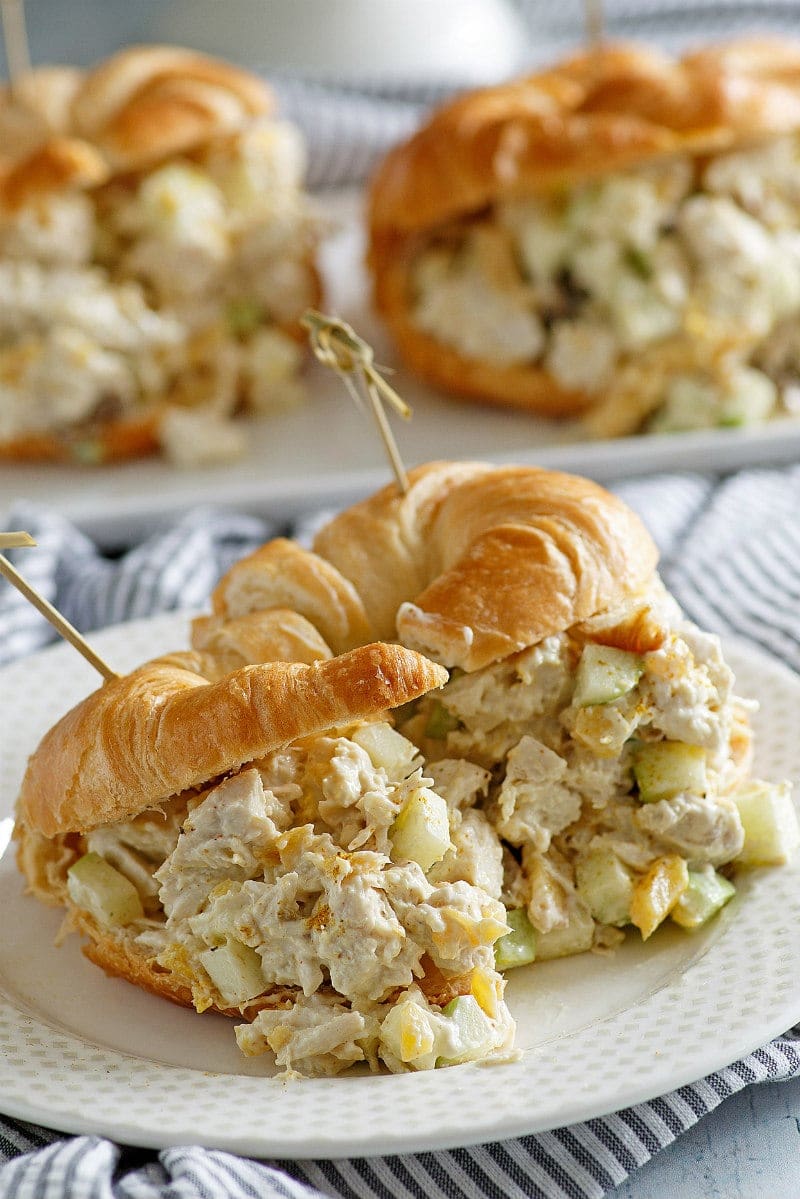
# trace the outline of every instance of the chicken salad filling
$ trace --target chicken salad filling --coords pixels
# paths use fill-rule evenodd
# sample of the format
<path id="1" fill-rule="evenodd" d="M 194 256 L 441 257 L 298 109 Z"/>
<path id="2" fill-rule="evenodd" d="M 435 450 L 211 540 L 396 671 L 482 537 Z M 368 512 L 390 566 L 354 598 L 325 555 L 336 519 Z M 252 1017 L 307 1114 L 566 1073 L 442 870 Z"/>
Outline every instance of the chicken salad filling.
<path id="1" fill-rule="evenodd" d="M 76 460 L 92 462 L 101 454 L 101 444 L 92 435 L 93 425 L 104 419 L 133 416 L 156 401 L 168 404 L 160 435 L 165 452 L 174 462 L 187 464 L 233 456 L 243 448 L 242 435 L 229 419 L 241 409 L 262 414 L 300 401 L 302 352 L 288 332 L 315 297 L 316 277 L 311 263 L 318 224 L 302 191 L 304 152 L 298 133 L 288 124 L 271 121 L 256 124 L 189 157 L 159 166 L 145 174 L 111 182 L 92 192 L 49 195 L 0 218 L 0 442 L 47 433 L 61 438 Z"/>
<path id="2" fill-rule="evenodd" d="M 593 397 L 589 424 L 599 436 L 753 424 L 800 407 L 800 344 L 796 325 L 800 306 L 800 139 L 787 136 L 697 162 L 685 156 L 583 184 L 567 193 L 501 202 L 482 215 L 436 232 L 419 250 L 411 267 L 413 320 L 422 330 L 465 355 L 505 366 L 540 365 L 565 389 Z"/>
<path id="3" fill-rule="evenodd" d="M 623 610 L 603 615 L 470 674 L 455 669 L 444 687 L 395 711 L 394 717 L 302 739 L 245 767 L 200 793 L 177 797 L 155 811 L 87 833 L 68 875 L 69 898 L 105 926 L 123 926 L 134 945 L 189 988 L 195 1006 L 242 1013 L 236 1039 L 245 1055 L 271 1054 L 288 1073 L 334 1074 L 354 1063 L 414 1070 L 475 1060 L 509 1050 L 515 1026 L 503 998 L 504 975 L 510 968 L 586 951 L 611 952 L 633 928 L 646 940 L 666 920 L 689 930 L 704 926 L 735 895 L 737 868 L 786 862 L 800 843 L 800 830 L 787 786 L 750 779 L 748 705 L 738 699 L 717 638 L 695 628 L 658 582 Z"/>
<path id="4" fill-rule="evenodd" d="M 387 723 L 381 722 L 304 740 L 243 769 L 200 795 L 178 798 L 160 810 L 90 832 L 84 838 L 85 853 L 69 869 L 67 887 L 73 903 L 107 926 L 123 925 L 134 943 L 190 989 L 195 1007 L 238 1011 L 252 1021 L 236 1029 L 240 1048 L 248 1055 L 272 1053 L 281 1068 L 305 1074 L 333 1074 L 358 1060 L 400 1071 L 481 1058 L 511 1045 L 515 1027 L 503 999 L 504 980 L 495 967 L 493 945 L 508 929 L 499 896 L 502 882 L 499 845 L 491 867 L 474 851 L 471 862 L 456 861 L 448 804 L 431 786 L 416 748 Z"/>
<path id="5" fill-rule="evenodd" d="M 732 673 L 724 661 L 718 639 L 691 625 L 659 584 L 627 613 L 559 634 L 498 663 L 467 674 L 455 671 L 443 689 L 414 703 L 397 727 L 425 753 L 426 769 L 447 796 L 455 764 L 477 771 L 474 814 L 482 814 L 498 840 L 502 856 L 502 892 L 513 933 L 498 943 L 497 962 L 503 966 L 569 954 L 613 947 L 632 926 L 646 938 L 667 918 L 688 928 L 703 924 L 735 893 L 730 877 L 736 865 L 785 862 L 800 842 L 797 820 L 785 787 L 748 780 L 749 756 L 748 706 L 734 695 Z"/>

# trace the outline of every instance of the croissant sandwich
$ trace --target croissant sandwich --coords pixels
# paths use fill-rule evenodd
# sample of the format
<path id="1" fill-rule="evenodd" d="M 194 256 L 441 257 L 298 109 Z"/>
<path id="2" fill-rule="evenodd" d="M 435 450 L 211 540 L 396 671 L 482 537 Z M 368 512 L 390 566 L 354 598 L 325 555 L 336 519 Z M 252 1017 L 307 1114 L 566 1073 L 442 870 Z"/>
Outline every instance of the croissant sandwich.
<path id="1" fill-rule="evenodd" d="M 318 533 L 313 551 L 279 538 L 233 566 L 213 592 L 213 612 L 193 622 L 193 650 L 157 660 L 102 688 L 57 723 L 32 756 L 20 793 L 16 830 L 19 863 L 37 897 L 67 906 L 69 924 L 87 937 L 86 954 L 100 966 L 168 998 L 240 1017 L 236 1038 L 246 1055 L 271 1053 L 284 1070 L 330 1075 L 359 1060 L 401 1071 L 474 1060 L 509 1050 L 515 1028 L 502 994 L 508 968 L 590 950 L 609 951 L 632 929 L 647 939 L 665 920 L 689 929 L 705 926 L 734 894 L 737 868 L 785 862 L 800 839 L 788 786 L 752 780 L 747 706 L 737 697 L 717 639 L 686 621 L 656 575 L 656 548 L 639 520 L 621 501 L 587 480 L 537 469 L 436 462 L 412 471 L 407 495 L 392 486 L 337 516 Z"/>
<path id="2" fill-rule="evenodd" d="M 370 261 L 377 305 L 409 367 L 438 387 L 463 396 L 559 417 L 582 413 L 587 431 L 602 436 L 751 424 L 796 409 L 800 362 L 800 148 L 800 42 L 752 37 L 676 58 L 641 46 L 609 45 L 511 83 L 467 94 L 439 109 L 415 135 L 389 153 L 372 180 L 369 209 Z"/>
<path id="3" fill-rule="evenodd" d="M 65 67 L 39 68 L 0 93 L 0 457 L 95 463 L 161 450 L 183 465 L 232 456 L 242 448 L 242 435 L 229 420 L 240 409 L 262 414 L 300 398 L 299 317 L 321 294 L 314 260 L 317 222 L 302 191 L 304 148 L 296 128 L 275 118 L 273 94 L 262 80 L 238 68 L 182 48 L 143 45 L 125 50 L 87 72 Z"/>

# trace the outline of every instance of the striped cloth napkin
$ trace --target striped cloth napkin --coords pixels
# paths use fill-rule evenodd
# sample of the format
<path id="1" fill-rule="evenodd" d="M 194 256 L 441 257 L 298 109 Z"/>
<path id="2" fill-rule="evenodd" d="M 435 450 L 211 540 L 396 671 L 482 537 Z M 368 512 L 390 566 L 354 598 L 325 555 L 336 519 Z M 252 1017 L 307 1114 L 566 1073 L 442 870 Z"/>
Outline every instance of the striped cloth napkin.
<path id="1" fill-rule="evenodd" d="M 273 1199 L 324 1194 L 342 1199 L 430 1199 L 599 1199 L 721 1102 L 748 1084 L 800 1077 L 800 1032 L 799 1028 L 711 1076 L 663 1097 L 578 1125 L 475 1148 L 359 1160 L 258 1163 L 192 1145 L 154 1152 L 124 1149 L 98 1137 L 70 1138 L 0 1116 L 0 1183 L 0 1194 L 6 1199 L 172 1199 L 184 1196 L 235 1199 L 251 1194 Z M 660 546 L 664 579 L 690 617 L 711 630 L 743 636 L 800 672 L 800 466 L 784 470 L 750 470 L 726 479 L 676 474 L 626 481 L 614 489 L 643 517 Z M 12 551 L 20 570 L 82 631 L 165 610 L 201 606 L 218 577 L 236 558 L 279 530 L 257 519 L 206 509 L 193 511 L 164 532 L 114 560 L 103 558 L 93 544 L 55 514 L 21 505 L 12 514 L 11 526 L 28 529 L 41 545 L 38 551 Z M 0 587 L 0 661 L 8 661 L 52 641 L 52 630 L 12 588 Z M 306 540 L 313 521 L 289 531 Z"/>

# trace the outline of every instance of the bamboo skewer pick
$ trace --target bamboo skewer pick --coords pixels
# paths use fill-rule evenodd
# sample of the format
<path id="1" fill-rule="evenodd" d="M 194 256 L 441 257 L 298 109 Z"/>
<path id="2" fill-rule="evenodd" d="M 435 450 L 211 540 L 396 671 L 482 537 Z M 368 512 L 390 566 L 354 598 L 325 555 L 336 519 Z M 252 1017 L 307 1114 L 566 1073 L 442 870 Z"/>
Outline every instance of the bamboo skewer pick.
<path id="1" fill-rule="evenodd" d="M 83 655 L 86 660 L 99 672 L 106 681 L 119 677 L 92 648 L 81 635 L 52 604 L 31 587 L 4 555 L 0 553 L 0 573 L 21 592 L 26 599 L 54 626 L 59 634 Z M 36 546 L 36 542 L 25 532 L 0 533 L 0 548 Z"/>
<path id="2" fill-rule="evenodd" d="M 24 9 L 24 0 L 0 0 L 0 6 L 6 62 L 12 92 L 21 78 L 31 70 L 31 64 Z"/>
<path id="3" fill-rule="evenodd" d="M 378 372 L 374 364 L 373 348 L 345 322 L 335 317 L 329 317 L 314 310 L 307 310 L 301 322 L 308 330 L 312 350 L 318 360 L 339 374 L 353 399 L 360 406 L 362 398 L 357 387 L 357 381 L 361 384 L 375 419 L 400 491 L 405 495 L 409 488 L 407 474 L 383 407 L 383 401 L 388 402 L 403 419 L 410 419 L 413 411 Z"/>
<path id="4" fill-rule="evenodd" d="M 603 44 L 605 32 L 605 24 L 603 0 L 584 0 L 585 10 L 585 33 L 588 49 L 599 52 Z"/>
<path id="5" fill-rule="evenodd" d="M 16 532 L 0 533 L 0 549 L 24 547 L 32 547 L 36 545 L 35 540 L 26 532 Z"/>

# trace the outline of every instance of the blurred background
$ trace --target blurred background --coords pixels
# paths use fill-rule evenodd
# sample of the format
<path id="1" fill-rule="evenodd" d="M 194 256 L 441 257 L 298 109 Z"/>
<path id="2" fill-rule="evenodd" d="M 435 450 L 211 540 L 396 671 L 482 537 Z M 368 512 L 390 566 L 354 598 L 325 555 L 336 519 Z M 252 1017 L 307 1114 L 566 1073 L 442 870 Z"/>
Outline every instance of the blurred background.
<path id="1" fill-rule="evenodd" d="M 301 126 L 309 147 L 311 188 L 363 181 L 378 156 L 413 129 L 427 107 L 455 89 L 494 82 L 566 53 L 585 41 L 591 0 L 26 0 L 25 9 L 32 61 L 89 64 L 131 42 L 165 41 L 214 53 L 268 75 L 275 86 L 283 114 Z M 594 0 L 609 38 L 640 38 L 676 50 L 711 38 L 755 30 L 800 31 L 800 0 L 752 0 L 748 3 L 697 0 Z"/>
<path id="2" fill-rule="evenodd" d="M 511 34 L 516 38 L 512 51 L 520 64 L 535 63 L 574 44 L 584 25 L 585 0 L 27 0 L 26 9 L 33 60 L 86 64 L 131 41 L 170 40 L 223 55 L 253 68 L 286 69 L 322 78 L 349 64 L 351 77 L 378 79 L 388 68 L 398 84 L 404 75 L 414 82 L 437 66 L 440 72 L 449 73 L 460 56 L 464 75 L 491 74 L 499 54 L 508 53 Z M 760 26 L 797 31 L 800 26 L 800 4 L 795 0 L 752 0 L 748 3 L 721 3 L 717 0 L 604 0 L 605 20 L 609 36 L 639 35 L 672 46 Z"/>

